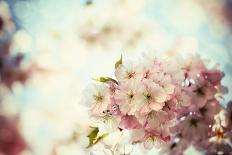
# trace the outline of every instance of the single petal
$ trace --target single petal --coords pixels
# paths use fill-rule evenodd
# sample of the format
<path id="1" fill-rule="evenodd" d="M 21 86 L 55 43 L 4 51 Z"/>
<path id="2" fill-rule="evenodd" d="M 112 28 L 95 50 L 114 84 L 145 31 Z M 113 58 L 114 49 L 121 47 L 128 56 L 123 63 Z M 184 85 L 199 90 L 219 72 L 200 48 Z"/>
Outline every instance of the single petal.
<path id="1" fill-rule="evenodd" d="M 141 115 L 145 115 L 149 113 L 152 109 L 149 107 L 148 103 L 145 103 L 141 109 L 140 112 Z"/>
<path id="2" fill-rule="evenodd" d="M 154 144 L 153 138 L 149 137 L 145 139 L 144 144 L 144 148 L 149 150 L 153 148 Z"/>
<path id="3" fill-rule="evenodd" d="M 162 148 L 160 147 L 165 143 L 158 137 L 154 137 L 154 142 L 153 140 L 154 147 L 158 148 Z"/>
<path id="4" fill-rule="evenodd" d="M 166 93 L 163 88 L 159 87 L 157 89 L 156 87 L 156 91 L 155 89 L 153 93 L 154 93 L 154 95 L 155 101 L 161 103 L 166 101 L 168 97 Z"/>
<path id="5" fill-rule="evenodd" d="M 165 103 L 164 102 L 162 103 L 153 102 L 149 104 L 149 107 L 153 110 L 157 111 L 162 109 L 164 107 Z"/>

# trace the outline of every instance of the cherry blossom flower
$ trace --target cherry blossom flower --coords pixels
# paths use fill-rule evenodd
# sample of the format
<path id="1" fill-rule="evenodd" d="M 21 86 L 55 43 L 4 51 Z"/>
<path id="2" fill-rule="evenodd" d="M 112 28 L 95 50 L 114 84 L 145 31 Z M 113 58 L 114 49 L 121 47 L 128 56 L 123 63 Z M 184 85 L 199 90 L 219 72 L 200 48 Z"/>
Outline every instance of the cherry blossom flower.
<path id="1" fill-rule="evenodd" d="M 138 76 L 138 72 L 137 67 L 135 63 L 131 61 L 127 61 L 129 62 L 125 62 L 122 66 L 121 64 L 115 71 L 115 74 L 116 78 L 120 81 L 124 81 L 135 80 Z"/>
<path id="2" fill-rule="evenodd" d="M 190 105 L 191 105 L 192 101 L 191 103 L 191 99 L 189 91 L 182 88 L 179 88 L 175 90 L 175 95 L 174 93 L 172 100 L 171 98 L 171 102 L 174 102 L 175 104 L 174 106 L 182 108 L 180 107 L 186 107 Z"/>
<path id="3" fill-rule="evenodd" d="M 153 147 L 157 148 L 161 148 L 165 143 L 162 139 L 155 135 L 149 134 L 149 133 L 145 136 L 143 144 L 146 149 L 152 149 Z"/>
<path id="4" fill-rule="evenodd" d="M 194 142 L 198 141 L 200 139 L 205 139 L 203 138 L 207 136 L 208 129 L 209 131 L 209 126 L 199 117 L 195 115 L 189 115 L 182 121 L 175 126 L 172 130 L 179 132 L 180 132 L 181 136 L 185 139 L 189 141 Z"/>
<path id="5" fill-rule="evenodd" d="M 152 82 L 148 83 L 150 84 L 147 83 L 143 91 L 142 103 L 143 105 L 140 111 L 140 112 L 142 115 L 146 115 L 147 114 L 153 110 L 157 111 L 162 109 L 165 104 L 166 99 L 167 101 L 167 96 L 163 88 L 156 84 Z"/>
<path id="6" fill-rule="evenodd" d="M 130 81 L 132 82 L 128 82 L 127 84 L 121 83 L 115 93 L 115 99 L 117 103 L 119 106 L 120 111 L 125 114 L 132 115 L 134 115 L 136 111 L 140 110 L 142 105 L 141 102 L 142 95 L 141 88 L 144 86 L 139 83 L 134 81 Z"/>
<path id="7" fill-rule="evenodd" d="M 96 84 L 87 90 L 86 91 L 86 102 L 88 102 L 87 104 L 91 106 L 90 109 L 92 115 L 100 116 L 104 116 L 104 113 L 102 112 L 106 111 L 108 106 L 110 102 L 110 92 L 107 86 L 103 85 L 100 85 Z"/>
<path id="8" fill-rule="evenodd" d="M 169 74 L 163 73 L 159 73 L 155 75 L 154 80 L 154 81 L 160 85 L 165 91 L 167 95 L 168 97 L 169 95 L 169 99 L 170 99 L 174 92 L 175 88 L 175 86 L 172 82 L 171 76 Z"/>
<path id="9" fill-rule="evenodd" d="M 230 126 L 227 121 L 227 116 L 224 110 L 222 110 L 219 114 L 215 115 L 215 123 L 212 127 L 209 137 L 208 137 L 202 141 L 198 142 L 200 143 L 195 144 L 195 146 L 198 150 L 206 152 L 206 154 L 231 154 L 232 152 L 232 135 Z"/>
<path id="10" fill-rule="evenodd" d="M 216 91 L 215 87 L 206 81 L 201 78 L 199 78 L 194 85 L 193 84 L 191 88 L 193 92 L 193 97 L 191 98 L 193 98 L 192 102 L 197 105 L 197 106 L 201 108 L 202 107 L 206 104 L 207 101 L 213 99 L 216 93 Z"/>
<path id="11" fill-rule="evenodd" d="M 199 112 L 202 116 L 202 117 L 206 123 L 207 122 L 209 124 L 214 124 L 215 120 L 214 122 L 214 116 L 218 114 L 223 108 L 217 100 L 210 100 L 212 101 L 208 101 L 206 105 L 204 107 L 200 108 L 199 107 Z"/>
<path id="12" fill-rule="evenodd" d="M 184 58 L 180 56 L 179 59 L 181 60 L 177 60 L 179 64 L 180 63 L 181 63 L 182 69 L 184 72 L 186 77 L 190 78 L 191 79 L 196 79 L 199 73 L 200 75 L 201 71 L 206 70 L 206 65 L 205 67 L 204 60 L 203 62 L 199 55 L 195 55 L 191 54 L 189 55 L 188 56 Z"/>
<path id="13" fill-rule="evenodd" d="M 139 66 L 138 71 L 139 69 L 139 77 L 140 75 L 139 79 L 143 80 L 141 81 L 146 80 L 151 80 L 153 79 L 155 74 L 157 71 L 154 71 L 154 64 L 151 62 L 147 62 L 149 63 L 141 64 L 143 65 Z"/>

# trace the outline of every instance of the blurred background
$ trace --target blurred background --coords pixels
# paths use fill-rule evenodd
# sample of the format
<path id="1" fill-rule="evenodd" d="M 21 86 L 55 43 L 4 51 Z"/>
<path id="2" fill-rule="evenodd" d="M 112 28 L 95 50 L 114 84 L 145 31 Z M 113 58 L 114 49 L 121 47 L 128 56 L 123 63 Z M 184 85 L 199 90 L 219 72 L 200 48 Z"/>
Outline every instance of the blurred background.
<path id="1" fill-rule="evenodd" d="M 92 78 L 102 76 L 114 76 L 114 62 L 118 60 L 122 54 L 125 59 L 131 59 L 138 58 L 143 52 L 159 52 L 176 51 L 190 53 L 198 53 L 204 58 L 209 59 L 212 65 L 218 64 L 225 74 L 223 81 L 230 91 L 221 102 L 224 106 L 232 97 L 232 7 L 232 0 L 148 0 L 9 0 L 5 1 L 0 0 L 0 123 L 0 154 L 7 155 L 72 155 L 91 154 L 85 149 L 89 120 L 87 108 L 82 102 L 84 88 L 92 82 Z M 133 150 L 132 155 L 138 155 L 142 154 L 139 146 Z M 184 154 L 199 154 L 191 149 Z M 146 154 L 154 154 L 158 151 L 154 149 Z"/>

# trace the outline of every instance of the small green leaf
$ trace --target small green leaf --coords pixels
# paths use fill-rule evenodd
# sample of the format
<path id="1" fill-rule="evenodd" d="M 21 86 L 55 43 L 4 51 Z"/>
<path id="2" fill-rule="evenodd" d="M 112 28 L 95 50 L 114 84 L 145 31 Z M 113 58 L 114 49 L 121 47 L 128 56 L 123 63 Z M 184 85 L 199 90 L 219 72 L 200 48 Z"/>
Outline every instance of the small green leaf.
<path id="1" fill-rule="evenodd" d="M 115 79 L 108 77 L 99 77 L 95 79 L 93 79 L 99 82 L 104 82 L 102 83 L 108 82 L 112 82 L 118 84 L 118 83 Z"/>
<path id="2" fill-rule="evenodd" d="M 120 60 L 118 60 L 115 64 L 115 69 L 116 69 L 121 66 L 119 65 L 122 65 L 122 54 Z"/>
<path id="3" fill-rule="evenodd" d="M 104 133 L 103 135 L 99 136 L 96 140 L 94 144 L 96 144 L 101 140 L 108 136 L 110 134 L 108 133 Z"/>
<path id="4" fill-rule="evenodd" d="M 89 138 L 89 145 L 86 147 L 89 148 L 96 144 L 101 140 L 108 136 L 109 134 L 110 133 L 105 133 L 97 137 L 98 133 L 99 133 L 99 129 L 98 128 L 94 128 L 91 132 L 87 137 Z"/>
<path id="5" fill-rule="evenodd" d="M 89 138 L 89 145 L 86 147 L 88 148 L 92 147 L 94 145 L 97 138 L 97 133 L 98 135 L 99 129 L 98 128 L 94 128 L 91 132 L 87 137 Z"/>

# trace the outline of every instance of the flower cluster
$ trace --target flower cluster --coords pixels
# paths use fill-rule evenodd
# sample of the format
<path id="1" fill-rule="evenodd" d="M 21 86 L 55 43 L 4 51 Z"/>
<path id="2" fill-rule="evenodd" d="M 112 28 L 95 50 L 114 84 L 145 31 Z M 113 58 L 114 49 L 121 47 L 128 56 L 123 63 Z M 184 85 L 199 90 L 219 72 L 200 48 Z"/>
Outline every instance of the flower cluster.
<path id="1" fill-rule="evenodd" d="M 200 151 L 206 151 L 206 153 L 216 153 L 220 152 L 227 153 L 232 153 L 231 140 L 231 104 L 229 104 L 227 109 L 222 106 L 219 101 L 227 91 L 226 87 L 221 85 L 221 81 L 224 75 L 217 67 L 209 69 L 206 63 L 199 55 L 190 54 L 188 55 L 178 55 L 171 57 L 167 57 L 144 55 L 143 59 L 137 62 L 133 61 L 122 61 L 122 57 L 115 65 L 115 79 L 107 77 L 101 77 L 96 79 L 99 83 L 92 85 L 91 92 L 88 91 L 87 102 L 90 106 L 90 115 L 95 118 L 102 120 L 103 123 L 111 122 L 111 127 L 116 130 L 129 130 L 131 133 L 130 142 L 133 144 L 142 143 L 146 149 L 150 149 L 154 147 L 161 148 L 161 152 L 169 154 L 182 154 L 189 146 L 193 146 Z M 96 143 L 101 139 L 95 138 Z"/>

